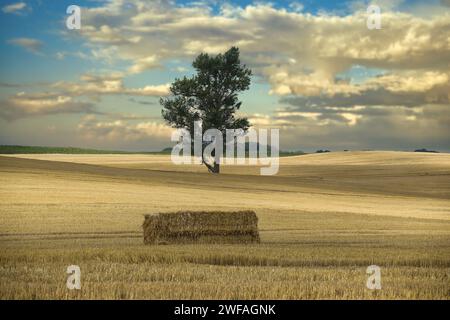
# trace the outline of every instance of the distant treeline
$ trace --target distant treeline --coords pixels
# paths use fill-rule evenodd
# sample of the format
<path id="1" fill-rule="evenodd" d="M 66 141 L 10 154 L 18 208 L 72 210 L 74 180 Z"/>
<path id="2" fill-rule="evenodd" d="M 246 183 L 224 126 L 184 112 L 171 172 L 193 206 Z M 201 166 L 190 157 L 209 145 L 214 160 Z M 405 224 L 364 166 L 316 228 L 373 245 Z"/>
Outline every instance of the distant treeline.
<path id="1" fill-rule="evenodd" d="M 163 154 L 167 153 L 163 151 L 157 152 L 133 152 L 110 150 L 106 150 L 90 149 L 71 147 L 57 147 L 35 146 L 28 146 L 6 145 L 0 145 L 0 154 Z M 170 150 L 168 153 L 170 154 Z"/>
<path id="2" fill-rule="evenodd" d="M 164 149 L 160 151 L 152 152 L 145 151 L 137 152 L 124 151 L 110 150 L 105 150 L 91 149 L 71 147 L 57 147 L 35 146 L 4 145 L 0 145 L 0 154 L 171 154 L 172 148 L 170 147 Z M 301 151 L 280 151 L 280 156 L 290 156 L 307 154 Z M 246 156 L 248 156 L 248 144 L 246 144 Z M 267 154 L 270 156 L 270 147 Z M 259 151 L 259 145 L 258 148 Z"/>
<path id="3" fill-rule="evenodd" d="M 437 151 L 433 150 L 429 150 L 425 148 L 421 148 L 423 149 L 416 149 L 415 152 L 421 152 L 436 153 L 440 153 Z"/>

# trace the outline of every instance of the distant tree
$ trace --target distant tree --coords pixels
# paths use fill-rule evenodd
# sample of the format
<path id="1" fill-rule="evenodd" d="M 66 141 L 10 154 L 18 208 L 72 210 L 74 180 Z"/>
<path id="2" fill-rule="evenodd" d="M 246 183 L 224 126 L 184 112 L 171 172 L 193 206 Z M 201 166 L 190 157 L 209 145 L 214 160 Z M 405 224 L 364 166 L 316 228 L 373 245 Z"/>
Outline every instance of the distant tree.
<path id="1" fill-rule="evenodd" d="M 423 149 L 417 149 L 413 152 L 420 152 L 435 153 L 440 153 L 437 151 L 433 150 L 429 150 L 425 148 L 421 148 Z"/>
<path id="2" fill-rule="evenodd" d="M 194 128 L 194 121 L 202 121 L 202 133 L 209 129 L 214 128 L 220 130 L 224 135 L 226 129 L 242 129 L 246 132 L 250 126 L 248 119 L 243 117 L 236 117 L 236 111 L 240 109 L 241 103 L 238 99 L 238 93 L 249 89 L 252 74 L 251 70 L 241 63 L 239 57 L 240 53 L 238 48 L 233 47 L 226 52 L 213 56 L 203 53 L 198 56 L 192 64 L 197 73 L 191 78 L 176 79 L 170 88 L 171 96 L 161 99 L 159 103 L 163 106 L 162 115 L 165 121 L 173 127 L 187 129 L 193 138 Z M 215 161 L 211 164 L 203 157 L 204 143 L 202 149 L 202 161 L 211 173 L 220 173 L 220 165 Z"/>

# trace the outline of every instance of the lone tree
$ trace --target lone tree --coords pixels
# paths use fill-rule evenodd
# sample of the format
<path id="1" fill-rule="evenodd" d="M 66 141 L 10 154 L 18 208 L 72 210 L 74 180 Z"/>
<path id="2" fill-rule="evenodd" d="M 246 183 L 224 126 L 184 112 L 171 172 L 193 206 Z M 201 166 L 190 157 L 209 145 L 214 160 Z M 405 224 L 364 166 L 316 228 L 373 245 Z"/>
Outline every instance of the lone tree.
<path id="1" fill-rule="evenodd" d="M 160 103 L 163 107 L 162 115 L 166 122 L 175 128 L 183 128 L 189 131 L 192 137 L 194 133 L 194 121 L 202 121 L 202 135 L 206 130 L 214 128 L 220 130 L 224 136 L 226 129 L 242 129 L 246 132 L 250 126 L 248 119 L 236 117 L 236 111 L 240 109 L 242 103 L 238 99 L 238 93 L 249 89 L 252 71 L 240 62 L 238 48 L 233 47 L 226 52 L 213 56 L 203 53 L 198 56 L 192 64 L 197 74 L 190 78 L 176 79 L 170 88 L 171 95 L 167 98 L 161 98 Z M 220 164 L 215 161 L 211 164 L 203 157 L 205 142 L 202 147 L 202 161 L 211 173 L 220 173 Z"/>

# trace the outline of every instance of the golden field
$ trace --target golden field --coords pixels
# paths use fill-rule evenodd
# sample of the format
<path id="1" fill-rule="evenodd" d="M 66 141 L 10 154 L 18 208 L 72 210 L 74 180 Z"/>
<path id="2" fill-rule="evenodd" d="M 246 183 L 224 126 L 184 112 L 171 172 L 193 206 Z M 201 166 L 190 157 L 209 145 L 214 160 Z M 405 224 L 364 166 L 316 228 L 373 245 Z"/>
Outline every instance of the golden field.
<path id="1" fill-rule="evenodd" d="M 198 299 L 450 299 L 450 154 L 381 152 L 341 152 L 282 158 L 278 176 L 259 176 L 259 167 L 241 166 L 224 166 L 221 175 L 211 175 L 200 165 L 174 166 L 168 156 L 146 155 L 19 155 L 0 156 L 0 299 L 73 299 Z M 253 210 L 258 214 L 261 244 L 243 245 L 186 245 L 144 246 L 141 226 L 146 213 L 186 210 L 220 211 Z M 81 266 L 82 289 L 71 291 L 66 288 L 66 267 L 73 264 Z M 381 266 L 382 289 L 374 291 L 366 289 L 366 268 L 372 264 Z"/>

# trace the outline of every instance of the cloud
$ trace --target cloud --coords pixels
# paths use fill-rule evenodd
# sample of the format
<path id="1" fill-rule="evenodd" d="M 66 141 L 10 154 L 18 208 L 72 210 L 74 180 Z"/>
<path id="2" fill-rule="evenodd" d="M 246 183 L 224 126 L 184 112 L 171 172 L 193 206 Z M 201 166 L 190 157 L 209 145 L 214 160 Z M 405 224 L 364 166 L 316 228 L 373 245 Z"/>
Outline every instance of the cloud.
<path id="1" fill-rule="evenodd" d="M 145 86 L 142 88 L 133 88 L 127 89 L 125 90 L 125 94 L 131 95 L 146 96 L 151 96 L 158 97 L 168 95 L 169 93 L 170 84 L 165 84 L 163 85 L 157 85 L 153 86 L 151 85 Z"/>
<path id="2" fill-rule="evenodd" d="M 31 7 L 27 7 L 27 4 L 23 2 L 20 2 L 16 3 L 10 4 L 2 7 L 2 11 L 5 13 L 12 14 L 22 14 L 26 11 L 30 11 L 31 9 Z"/>
<path id="3" fill-rule="evenodd" d="M 22 47 L 28 51 L 35 54 L 41 54 L 40 50 L 43 44 L 40 40 L 35 39 L 31 38 L 15 38 L 10 40 L 9 39 L 8 43 L 16 45 Z"/>
<path id="4" fill-rule="evenodd" d="M 355 86 L 353 90 L 343 90 L 339 92 L 335 90 L 331 95 L 328 90 L 317 95 L 313 95 L 289 96 L 281 99 L 280 102 L 299 108 L 303 110 L 308 109 L 318 111 L 323 107 L 351 107 L 364 105 L 365 106 L 400 106 L 413 107 L 422 105 L 441 104 L 450 104 L 450 83 L 449 78 L 445 73 L 440 76 L 431 77 L 427 83 L 428 74 L 421 78 L 418 76 L 414 81 L 410 82 L 407 77 L 398 77 L 389 75 L 376 78 L 361 86 Z"/>
<path id="5" fill-rule="evenodd" d="M 161 65 L 157 62 L 157 57 L 154 55 L 140 59 L 137 60 L 133 66 L 131 66 L 128 70 L 130 74 L 137 74 L 142 72 L 146 70 L 153 69 Z"/>
<path id="6" fill-rule="evenodd" d="M 289 7 L 292 11 L 296 12 L 300 12 L 303 11 L 304 7 L 305 6 L 301 3 L 296 1 L 289 3 Z"/>
<path id="7" fill-rule="evenodd" d="M 95 108 L 92 102 L 83 102 L 82 99 L 88 98 L 92 101 L 98 100 L 101 95 L 121 95 L 151 97 L 160 97 L 168 94 L 170 85 L 150 85 L 139 88 L 128 88 L 123 85 L 123 74 L 117 74 L 101 75 L 85 74 L 80 77 L 80 82 L 68 82 L 62 81 L 54 83 L 45 84 L 51 91 L 31 93 L 20 92 L 7 98 L 1 102 L 0 117 L 7 120 L 15 120 L 21 118 L 61 113 L 98 113 Z M 0 83 L 3 86 L 13 88 L 19 88 L 23 86 L 5 83 Z M 141 104 L 154 104 L 152 102 L 133 100 L 135 102 Z"/>
<path id="8" fill-rule="evenodd" d="M 55 114 L 82 113 L 95 112 L 94 107 L 92 103 L 77 101 L 71 97 L 52 93 L 36 94 L 26 94 L 24 91 L 10 97 L 6 100 L 0 102 L 0 118 L 8 120 L 14 120 L 28 117 Z"/>
<path id="9" fill-rule="evenodd" d="M 263 4 L 251 5 L 244 8 L 223 5 L 219 15 L 215 15 L 209 10 L 197 7 L 180 7 L 168 1 L 145 3 L 136 0 L 134 7 L 126 7 L 121 1 L 113 1 L 100 8 L 87 9 L 84 19 L 85 30 L 80 33 L 91 45 L 100 47 L 115 46 L 118 56 L 133 63 L 150 56 L 156 56 L 160 59 L 181 58 L 189 58 L 202 51 L 217 53 L 227 49 L 230 45 L 239 45 L 248 59 L 251 65 L 259 67 L 258 59 L 264 66 L 264 60 L 270 59 L 285 67 L 289 58 L 295 59 L 298 65 L 297 72 L 306 66 L 330 75 L 337 69 L 345 69 L 355 63 L 369 66 L 415 68 L 443 65 L 447 66 L 447 55 L 450 50 L 447 33 L 450 22 L 446 13 L 429 20 L 403 13 L 388 11 L 383 13 L 383 29 L 375 31 L 366 29 L 366 16 L 365 9 L 346 16 L 316 16 L 308 13 L 288 11 Z"/>
<path id="10" fill-rule="evenodd" d="M 323 148 L 334 150 L 342 150 L 346 149 L 361 150 L 369 148 L 383 150 L 390 149 L 413 150 L 423 146 L 445 151 L 449 151 L 448 140 L 450 133 L 450 114 L 448 105 L 425 105 L 417 108 L 395 107 L 379 107 L 367 108 L 363 107 L 331 110 L 327 113 L 320 109 L 317 113 L 294 111 L 279 110 L 269 117 L 265 115 L 261 116 L 250 116 L 251 121 L 258 128 L 278 128 L 280 132 L 280 142 L 283 149 L 301 149 L 305 151 L 313 151 Z M 259 117 L 259 123 L 251 120 Z"/>
<path id="11" fill-rule="evenodd" d="M 185 73 L 189 72 L 189 68 L 181 66 L 177 66 L 179 67 L 175 67 L 175 68 L 171 70 L 179 73 Z"/>
<path id="12" fill-rule="evenodd" d="M 450 82 L 446 74 L 433 74 L 425 73 L 421 76 L 417 75 L 416 81 L 410 82 L 407 76 L 398 77 L 390 75 L 381 76 L 358 88 L 357 92 L 341 92 L 330 95 L 326 94 L 315 96 L 288 96 L 279 101 L 284 105 L 278 109 L 274 117 L 276 121 L 284 120 L 285 124 L 291 127 L 300 126 L 305 126 L 305 122 L 319 126 L 331 126 L 338 123 L 344 125 L 353 126 L 359 123 L 369 125 L 375 119 L 397 119 L 397 123 L 400 127 L 404 125 L 402 121 L 408 124 L 410 134 L 420 139 L 418 135 L 424 133 L 414 129 L 424 123 L 424 115 L 428 115 L 426 119 L 429 123 L 431 115 L 441 120 L 444 116 L 434 112 L 429 114 L 427 110 L 439 110 L 446 114 L 450 109 Z M 433 128 L 437 133 L 448 134 L 440 125 L 439 128 Z"/>
<path id="13" fill-rule="evenodd" d="M 59 60 L 64 60 L 65 56 L 66 58 L 66 53 L 64 52 L 57 52 L 55 55 L 55 57 Z"/>
<path id="14" fill-rule="evenodd" d="M 75 96 L 92 95 L 123 95 L 146 96 L 158 97 L 168 95 L 169 93 L 170 84 L 156 85 L 148 85 L 141 88 L 128 88 L 123 85 L 123 74 L 119 73 L 106 75 L 86 74 L 82 75 L 79 82 L 69 82 L 61 81 L 53 84 L 52 88 L 62 91 L 66 94 Z"/>
<path id="15" fill-rule="evenodd" d="M 107 121 L 101 121 L 92 115 L 86 115 L 78 125 L 78 131 L 86 140 L 115 141 L 119 142 L 124 141 L 140 141 L 152 139 L 166 139 L 170 142 L 170 137 L 173 129 L 163 124 L 151 121 L 132 123 L 123 120 Z"/>
<path id="16" fill-rule="evenodd" d="M 157 121 L 161 120 L 161 116 L 151 116 L 129 113 L 124 113 L 118 112 L 120 113 L 102 113 L 102 116 L 105 116 L 109 118 L 107 119 L 126 121 L 135 121 L 140 120 L 138 121 L 148 120 Z"/>

